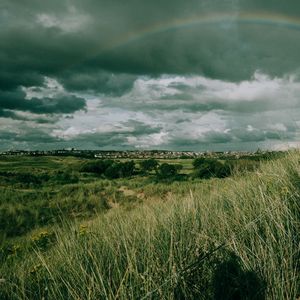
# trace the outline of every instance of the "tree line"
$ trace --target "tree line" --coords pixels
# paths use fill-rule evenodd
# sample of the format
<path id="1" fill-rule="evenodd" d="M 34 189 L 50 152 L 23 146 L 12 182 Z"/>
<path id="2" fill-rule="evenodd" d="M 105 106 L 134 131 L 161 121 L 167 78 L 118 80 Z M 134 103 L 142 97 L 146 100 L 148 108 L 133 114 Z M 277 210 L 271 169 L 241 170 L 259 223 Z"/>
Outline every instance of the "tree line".
<path id="1" fill-rule="evenodd" d="M 102 176 L 108 179 L 113 179 L 131 177 L 137 175 L 147 176 L 151 175 L 160 180 L 170 180 L 186 178 L 188 175 L 179 173 L 184 167 L 180 164 L 159 163 L 156 159 L 148 159 L 140 161 L 137 165 L 134 161 L 128 161 L 122 162 L 111 160 L 101 160 L 89 162 L 81 166 L 80 170 L 81 172 L 92 173 Z M 213 177 L 220 178 L 224 178 L 230 176 L 232 172 L 232 166 L 227 162 L 222 162 L 216 159 L 197 158 L 193 162 L 193 172 L 188 176 L 195 178 L 199 178 L 208 179 Z"/>

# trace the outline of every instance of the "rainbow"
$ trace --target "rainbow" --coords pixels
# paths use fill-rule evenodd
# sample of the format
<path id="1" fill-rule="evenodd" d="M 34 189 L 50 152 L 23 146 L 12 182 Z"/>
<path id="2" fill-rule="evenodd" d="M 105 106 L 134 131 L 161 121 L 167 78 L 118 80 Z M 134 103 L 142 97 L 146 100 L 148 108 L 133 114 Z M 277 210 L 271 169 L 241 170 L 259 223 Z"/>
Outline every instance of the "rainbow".
<path id="1" fill-rule="evenodd" d="M 115 39 L 99 49 L 100 53 L 109 51 L 121 47 L 125 46 L 131 43 L 148 37 L 157 34 L 163 33 L 169 31 L 187 28 L 204 25 L 219 25 L 232 23 L 268 26 L 275 26 L 287 28 L 295 30 L 300 30 L 300 18 L 293 17 L 281 14 L 251 12 L 253 13 L 244 13 L 234 14 L 222 13 L 192 16 L 187 18 L 179 19 L 173 19 L 166 22 L 153 24 L 134 32 L 130 32 Z"/>
<path id="2" fill-rule="evenodd" d="M 246 12 L 244 13 L 219 13 L 200 15 L 196 15 L 185 18 L 172 19 L 164 22 L 152 24 L 146 27 L 144 27 L 136 31 L 123 34 L 103 44 L 98 44 L 99 46 L 90 49 L 86 56 L 81 60 L 76 62 L 75 65 L 82 63 L 87 60 L 95 58 L 101 55 L 106 54 L 119 48 L 124 47 L 138 41 L 154 35 L 170 31 L 194 27 L 204 25 L 213 25 L 240 24 L 251 25 L 268 26 L 285 28 L 293 30 L 300 30 L 300 17 L 294 17 L 282 14 L 263 12 Z M 74 66 L 73 63 L 66 68 Z"/>

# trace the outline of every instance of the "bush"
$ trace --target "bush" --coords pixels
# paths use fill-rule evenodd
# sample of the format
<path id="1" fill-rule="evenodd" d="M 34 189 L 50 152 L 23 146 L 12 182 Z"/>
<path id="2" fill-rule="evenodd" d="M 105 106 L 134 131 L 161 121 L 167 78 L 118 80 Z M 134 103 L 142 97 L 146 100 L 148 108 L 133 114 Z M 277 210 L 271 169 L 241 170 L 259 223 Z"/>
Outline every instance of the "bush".
<path id="1" fill-rule="evenodd" d="M 35 234 L 31 237 L 31 241 L 32 245 L 33 246 L 41 250 L 46 250 L 54 243 L 55 239 L 55 234 L 52 232 L 47 231 L 49 230 L 44 230 Z"/>
<path id="2" fill-rule="evenodd" d="M 99 175 L 103 175 L 109 179 L 115 179 L 125 177 L 129 177 L 135 174 L 135 165 L 133 161 L 128 161 L 123 163 L 121 162 L 115 162 L 111 160 L 100 160 L 98 161 L 89 162 L 83 165 L 80 169 L 81 172 L 94 173 Z"/>
<path id="3" fill-rule="evenodd" d="M 194 177 L 202 178 L 204 179 L 208 179 L 214 177 L 219 178 L 223 178 L 227 177 L 231 175 L 231 168 L 229 164 L 228 163 L 224 163 L 224 164 L 217 160 L 209 159 L 201 159 L 197 159 L 197 161 L 195 160 L 193 164 L 196 170 L 194 173 Z"/>
<path id="4" fill-rule="evenodd" d="M 52 176 L 51 181 L 57 183 L 68 184 L 77 183 L 79 180 L 79 178 L 76 173 L 72 172 L 64 171 L 59 170 L 59 171 L 54 172 Z"/>
<path id="5" fill-rule="evenodd" d="M 157 169 L 158 163 L 158 161 L 154 159 L 146 159 L 148 160 L 144 160 L 139 163 L 142 171 L 143 173 L 147 173 Z"/>
<path id="6" fill-rule="evenodd" d="M 126 161 L 128 162 L 120 163 L 118 165 L 120 169 L 120 177 L 130 177 L 134 175 L 135 171 L 135 165 L 134 161 Z"/>
<path id="7" fill-rule="evenodd" d="M 111 160 L 97 160 L 99 161 L 94 161 L 86 163 L 80 168 L 80 172 L 94 173 L 100 175 L 104 174 L 108 168 L 112 166 L 114 162 Z"/>
<path id="8" fill-rule="evenodd" d="M 24 205 L 20 204 L 15 206 L 7 204 L 0 206 L 0 234 L 4 234 L 8 236 L 14 236 L 22 234 L 26 232 L 30 229 L 33 228 L 36 223 L 37 217 L 37 212 L 33 209 Z"/>
<path id="9" fill-rule="evenodd" d="M 0 180 L 3 184 L 7 184 L 18 185 L 21 187 L 39 186 L 48 181 L 49 181 L 50 177 L 48 173 L 44 172 L 39 173 L 37 174 L 26 172 L 11 172 L 3 171 L 1 172 L 0 173 Z"/>
<path id="10" fill-rule="evenodd" d="M 260 164 L 260 161 L 258 161 L 247 159 L 237 159 L 239 160 L 232 161 L 228 161 L 228 164 L 230 164 L 231 168 L 234 172 L 242 173 L 246 172 L 250 172 L 254 171 L 259 168 Z"/>
<path id="11" fill-rule="evenodd" d="M 120 177 L 120 169 L 118 164 L 114 164 L 112 165 L 108 168 L 106 170 L 104 174 L 108 179 L 116 179 Z"/>
<path id="12" fill-rule="evenodd" d="M 180 165 L 175 165 L 166 163 L 162 163 L 158 168 L 157 173 L 157 177 L 160 179 L 174 179 L 178 174 L 178 173 L 182 168 L 182 166 Z"/>
<path id="13" fill-rule="evenodd" d="M 120 178 L 133 176 L 135 172 L 135 165 L 133 161 L 129 161 L 127 162 L 121 163 L 116 163 L 112 164 L 109 168 L 107 168 L 104 174 L 108 179 L 115 179 Z"/>
<path id="14" fill-rule="evenodd" d="M 206 160 L 206 159 L 202 157 L 200 158 L 196 158 L 193 162 L 193 167 L 195 168 L 199 168 Z"/>

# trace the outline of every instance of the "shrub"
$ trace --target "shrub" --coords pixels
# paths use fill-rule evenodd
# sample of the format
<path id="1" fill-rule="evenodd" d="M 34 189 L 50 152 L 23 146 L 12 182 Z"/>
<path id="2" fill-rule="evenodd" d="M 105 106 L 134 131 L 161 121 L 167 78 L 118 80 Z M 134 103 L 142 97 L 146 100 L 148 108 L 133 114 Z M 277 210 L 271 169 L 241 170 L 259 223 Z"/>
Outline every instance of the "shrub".
<path id="1" fill-rule="evenodd" d="M 114 162 L 111 160 L 96 160 L 98 161 L 93 161 L 86 163 L 80 167 L 80 172 L 94 173 L 100 175 L 104 174 L 108 168 L 112 166 Z"/>
<path id="2" fill-rule="evenodd" d="M 194 166 L 196 170 L 194 173 L 194 176 L 199 178 L 208 179 L 214 177 L 220 178 L 224 178 L 230 176 L 231 174 L 231 168 L 229 164 L 228 163 L 224 163 L 224 164 L 217 160 L 209 159 L 200 159 L 196 161 L 194 161 Z"/>
<path id="3" fill-rule="evenodd" d="M 233 161 L 229 161 L 228 164 L 230 164 L 232 170 L 239 173 L 244 172 L 253 171 L 257 169 L 260 165 L 260 161 L 253 160 L 247 159 L 240 159 Z"/>
<path id="4" fill-rule="evenodd" d="M 158 163 L 158 161 L 154 159 L 146 159 L 148 160 L 144 160 L 139 163 L 142 171 L 143 173 L 147 173 L 157 169 Z"/>
<path id="5" fill-rule="evenodd" d="M 118 165 L 119 164 L 114 164 L 112 165 L 108 168 L 106 170 L 104 174 L 108 179 L 116 179 L 120 177 L 120 169 Z"/>
<path id="6" fill-rule="evenodd" d="M 11 258 L 18 256 L 22 253 L 22 250 L 21 245 L 17 244 L 14 244 L 12 243 L 7 242 L 3 244 L 0 249 L 0 262 L 4 262 L 6 259 Z"/>
<path id="7" fill-rule="evenodd" d="M 0 234 L 4 233 L 8 236 L 13 236 L 22 234 L 26 232 L 35 225 L 37 218 L 37 212 L 31 208 L 21 204 L 15 205 L 11 205 L 8 204 L 0 206 Z"/>
<path id="8" fill-rule="evenodd" d="M 135 171 L 135 165 L 134 161 L 127 161 L 129 162 L 119 163 L 118 165 L 120 168 L 120 177 L 129 177 L 134 175 Z"/>
<path id="9" fill-rule="evenodd" d="M 37 233 L 31 237 L 31 241 L 33 246 L 41 250 L 46 250 L 54 243 L 55 239 L 55 234 L 52 232 L 47 231 L 49 230 L 45 230 L 43 231 L 39 231 L 41 232 Z"/>
<path id="10" fill-rule="evenodd" d="M 199 168 L 206 160 L 205 158 L 201 157 L 200 158 L 196 158 L 193 162 L 193 167 L 195 168 Z"/>
<path id="11" fill-rule="evenodd" d="M 123 162 L 118 163 L 114 163 L 108 168 L 106 170 L 104 174 L 108 179 L 115 179 L 125 177 L 129 177 L 134 175 L 135 171 L 135 165 L 133 161 L 128 161 L 128 162 L 121 163 Z"/>
<path id="12" fill-rule="evenodd" d="M 178 171 L 183 167 L 180 165 L 169 164 L 167 163 L 162 163 L 158 168 L 157 173 L 157 177 L 160 179 L 173 179 L 178 173 Z"/>
<path id="13" fill-rule="evenodd" d="M 0 181 L 4 183 L 4 184 L 8 184 L 19 185 L 20 187 L 24 187 L 35 186 L 41 185 L 46 182 L 50 179 L 50 175 L 45 172 L 42 172 L 37 174 L 26 172 L 11 172 L 3 171 L 1 172 L 0 173 Z"/>
<path id="14" fill-rule="evenodd" d="M 115 162 L 111 160 L 100 160 L 98 161 L 89 162 L 83 165 L 80 169 L 81 172 L 94 173 L 99 175 L 103 175 L 109 179 L 114 179 L 124 177 L 129 177 L 135 174 L 135 165 L 133 161 L 128 161 L 123 163 L 121 162 Z"/>
<path id="15" fill-rule="evenodd" d="M 73 172 L 63 171 L 59 170 L 59 171 L 54 172 L 52 176 L 51 181 L 53 182 L 65 184 L 77 183 L 79 180 L 79 178 L 77 174 Z"/>

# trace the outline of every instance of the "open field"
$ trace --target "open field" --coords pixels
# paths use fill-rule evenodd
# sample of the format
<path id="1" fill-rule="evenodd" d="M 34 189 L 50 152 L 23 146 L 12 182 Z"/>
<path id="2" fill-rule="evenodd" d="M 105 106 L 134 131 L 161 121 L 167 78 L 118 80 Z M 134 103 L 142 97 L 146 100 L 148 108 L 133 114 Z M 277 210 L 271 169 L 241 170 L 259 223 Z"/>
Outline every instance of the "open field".
<path id="1" fill-rule="evenodd" d="M 179 173 L 189 176 L 170 180 L 157 179 L 153 170 L 149 174 L 137 173 L 126 178 L 108 179 L 97 174 L 82 171 L 82 165 L 89 164 L 92 160 L 69 157 L 0 157 L 0 299 L 295 299 L 299 296 L 300 240 L 300 177 L 299 152 L 292 152 L 282 158 L 250 162 L 237 159 L 235 171 L 227 178 L 202 179 L 191 176 L 194 171 L 192 160 L 164 160 L 159 163 L 179 164 L 183 166 Z M 139 173 L 139 161 L 134 162 Z"/>

